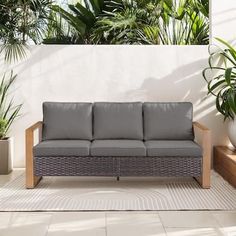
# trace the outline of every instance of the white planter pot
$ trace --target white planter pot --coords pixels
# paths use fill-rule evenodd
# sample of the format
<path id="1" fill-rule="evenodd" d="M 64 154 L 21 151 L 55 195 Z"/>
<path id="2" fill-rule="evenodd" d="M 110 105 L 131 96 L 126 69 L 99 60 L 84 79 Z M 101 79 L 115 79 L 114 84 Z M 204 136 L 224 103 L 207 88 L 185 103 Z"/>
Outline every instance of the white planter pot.
<path id="1" fill-rule="evenodd" d="M 9 139 L 1 140 L 0 141 L 0 175 L 8 174 L 12 171 L 13 167 L 12 153 L 13 143 L 13 139 L 11 138 L 7 138 Z"/>
<path id="2" fill-rule="evenodd" d="M 228 124 L 228 134 L 230 141 L 235 148 L 236 148 L 236 116 L 234 120 L 230 120 Z"/>

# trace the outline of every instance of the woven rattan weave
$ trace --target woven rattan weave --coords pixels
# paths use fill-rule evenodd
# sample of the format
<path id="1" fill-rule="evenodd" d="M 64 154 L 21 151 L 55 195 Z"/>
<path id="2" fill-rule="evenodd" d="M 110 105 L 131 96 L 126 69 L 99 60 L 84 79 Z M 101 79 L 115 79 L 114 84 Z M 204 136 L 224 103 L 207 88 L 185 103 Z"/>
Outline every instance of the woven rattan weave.
<path id="1" fill-rule="evenodd" d="M 198 177 L 201 175 L 202 163 L 202 157 L 78 157 L 72 156 L 74 157 L 34 157 L 34 170 L 36 176 L 168 176 L 185 177 L 189 176 Z"/>

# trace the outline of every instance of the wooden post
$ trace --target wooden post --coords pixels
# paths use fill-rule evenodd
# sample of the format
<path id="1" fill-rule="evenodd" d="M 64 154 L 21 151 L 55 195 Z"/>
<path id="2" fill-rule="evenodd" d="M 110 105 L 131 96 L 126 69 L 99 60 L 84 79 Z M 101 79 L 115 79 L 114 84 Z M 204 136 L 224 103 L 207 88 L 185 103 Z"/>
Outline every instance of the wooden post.
<path id="1" fill-rule="evenodd" d="M 198 177 L 197 180 L 203 188 L 210 188 L 211 182 L 210 178 L 211 176 L 211 133 L 209 129 L 202 125 L 197 122 L 194 122 L 193 126 L 196 139 L 195 141 L 201 146 L 203 151 L 202 170 L 202 175 L 199 179 Z"/>
<path id="2" fill-rule="evenodd" d="M 34 137 L 34 132 L 37 128 L 39 131 L 39 142 L 41 138 L 42 128 L 42 122 L 37 122 L 37 123 L 27 129 L 26 129 L 25 133 L 26 151 L 26 188 L 31 189 L 35 187 L 40 181 L 42 177 L 40 176 L 35 176 L 34 173 L 34 164 L 33 155 Z"/>

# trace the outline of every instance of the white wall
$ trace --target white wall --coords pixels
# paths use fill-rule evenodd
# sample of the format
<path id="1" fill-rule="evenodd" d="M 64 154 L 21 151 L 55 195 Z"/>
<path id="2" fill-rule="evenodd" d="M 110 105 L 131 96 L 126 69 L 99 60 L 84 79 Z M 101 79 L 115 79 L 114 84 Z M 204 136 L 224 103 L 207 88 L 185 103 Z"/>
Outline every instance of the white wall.
<path id="1" fill-rule="evenodd" d="M 225 129 L 225 125 L 222 121 L 222 117 L 216 114 L 213 99 L 205 99 L 206 92 L 205 83 L 201 75 L 202 70 L 207 64 L 207 46 L 70 46 L 36 46 L 32 48 L 32 53 L 29 59 L 16 66 L 15 70 L 18 74 L 18 80 L 15 86 L 15 100 L 24 102 L 23 116 L 15 123 L 12 129 L 12 134 L 15 139 L 15 152 L 14 167 L 20 167 L 24 166 L 24 132 L 25 128 L 37 121 L 42 119 L 41 105 L 43 101 L 190 101 L 194 103 L 195 119 L 200 121 L 212 129 L 214 144 L 224 144 L 228 142 Z M 212 30 L 213 36 L 219 36 L 231 40 L 236 39 L 236 33 L 235 29 L 236 23 L 236 0 L 213 0 L 212 7 L 213 12 L 212 19 Z"/>
<path id="2" fill-rule="evenodd" d="M 231 42 L 235 42 L 236 38 L 236 30 L 235 32 L 236 25 L 236 1 L 234 0 L 211 0 L 212 2 L 212 33 L 213 37 L 219 37 L 225 39 L 226 39 Z"/>

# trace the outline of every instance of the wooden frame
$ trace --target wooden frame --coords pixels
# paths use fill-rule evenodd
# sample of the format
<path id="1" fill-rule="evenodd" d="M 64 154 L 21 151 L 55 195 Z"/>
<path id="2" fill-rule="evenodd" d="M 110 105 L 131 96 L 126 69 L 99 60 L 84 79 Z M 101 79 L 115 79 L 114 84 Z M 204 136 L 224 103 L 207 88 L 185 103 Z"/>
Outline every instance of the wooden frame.
<path id="1" fill-rule="evenodd" d="M 31 189 L 35 187 L 40 181 L 42 177 L 36 176 L 34 174 L 33 152 L 34 140 L 34 133 L 37 129 L 38 131 L 39 137 L 39 141 L 41 141 L 42 129 L 42 123 L 43 122 L 39 121 L 27 129 L 26 129 L 25 133 L 26 149 L 26 188 Z"/>
<path id="2" fill-rule="evenodd" d="M 198 177 L 197 180 L 202 187 L 203 188 L 210 188 L 210 184 L 211 168 L 211 134 L 210 130 L 201 124 L 197 122 L 194 122 L 193 125 L 195 137 L 195 141 L 202 147 L 203 151 L 202 171 L 202 175 L 199 179 Z"/>

